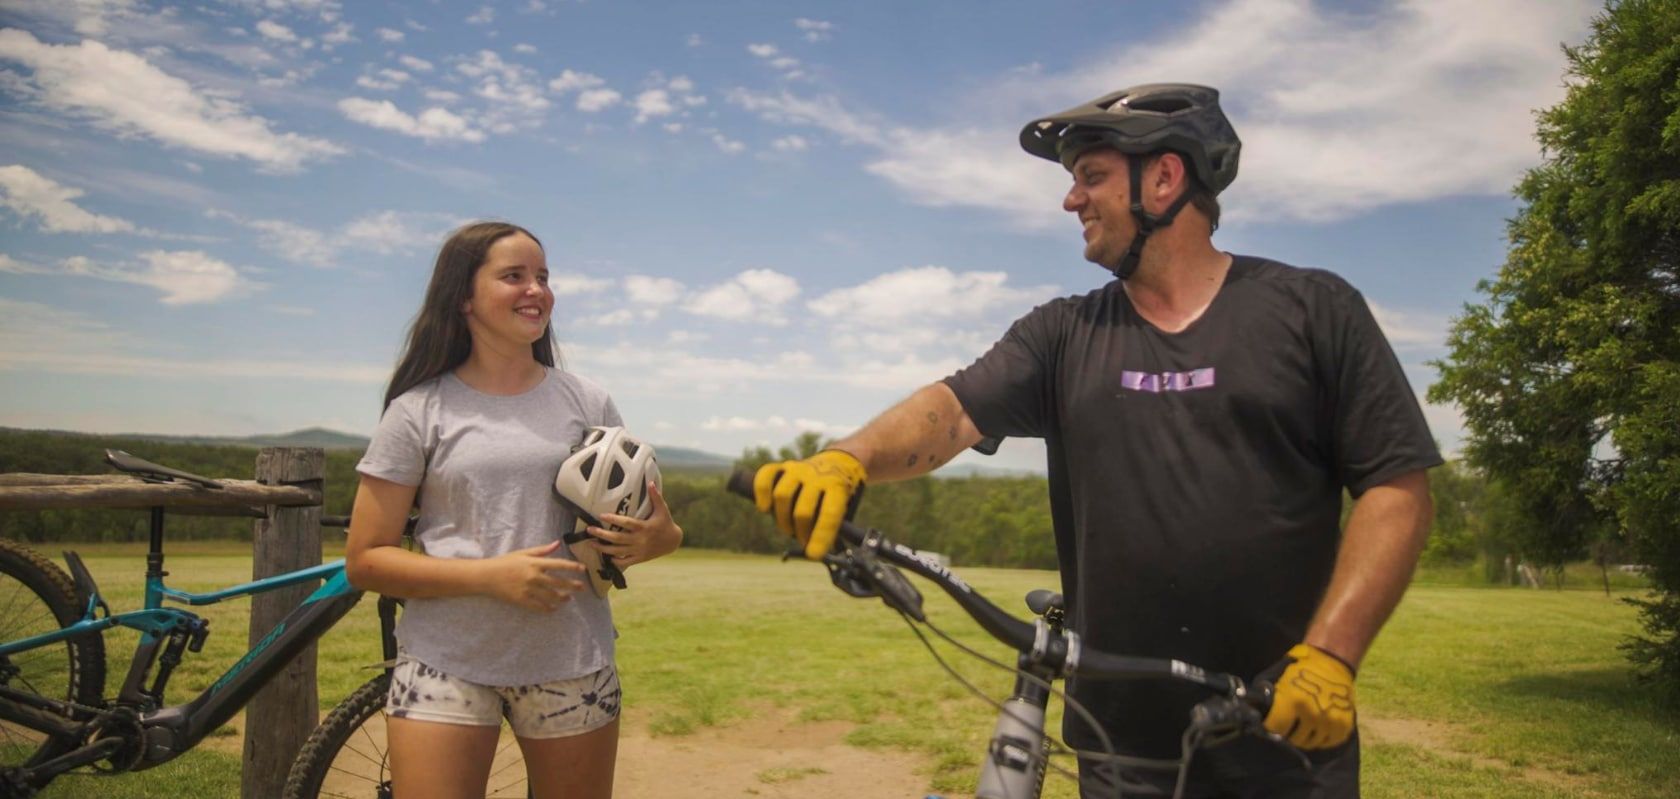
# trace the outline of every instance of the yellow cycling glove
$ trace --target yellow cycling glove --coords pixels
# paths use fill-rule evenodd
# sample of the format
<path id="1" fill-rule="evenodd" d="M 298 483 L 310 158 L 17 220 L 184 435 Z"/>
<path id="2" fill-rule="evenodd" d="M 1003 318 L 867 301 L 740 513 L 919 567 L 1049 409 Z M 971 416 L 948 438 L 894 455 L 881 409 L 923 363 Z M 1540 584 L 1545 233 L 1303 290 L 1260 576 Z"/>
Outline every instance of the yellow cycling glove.
<path id="1" fill-rule="evenodd" d="M 773 513 L 780 530 L 796 537 L 805 548 L 806 558 L 819 561 L 830 549 L 845 517 L 850 499 L 862 488 L 867 476 L 863 466 L 856 457 L 844 451 L 831 449 L 822 451 L 804 460 L 767 464 L 756 472 L 754 480 L 755 501 L 760 512 Z"/>
<path id="2" fill-rule="evenodd" d="M 1293 745 L 1304 750 L 1332 748 L 1345 742 L 1352 733 L 1355 722 L 1354 675 L 1352 669 L 1338 657 L 1316 647 L 1304 643 L 1291 647 L 1282 663 L 1281 675 L 1276 679 L 1273 703 L 1264 721 L 1266 729 L 1285 738 Z"/>

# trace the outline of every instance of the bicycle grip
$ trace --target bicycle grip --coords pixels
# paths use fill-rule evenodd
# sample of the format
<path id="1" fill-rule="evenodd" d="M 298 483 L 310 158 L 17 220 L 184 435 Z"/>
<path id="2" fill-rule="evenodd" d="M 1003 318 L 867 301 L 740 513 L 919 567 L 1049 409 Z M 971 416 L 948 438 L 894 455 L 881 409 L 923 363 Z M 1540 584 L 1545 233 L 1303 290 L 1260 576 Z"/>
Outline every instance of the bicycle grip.
<path id="1" fill-rule="evenodd" d="M 738 469 L 731 474 L 726 483 L 726 488 L 729 492 L 750 500 L 755 499 L 753 484 L 755 475 L 754 471 L 746 469 Z"/>

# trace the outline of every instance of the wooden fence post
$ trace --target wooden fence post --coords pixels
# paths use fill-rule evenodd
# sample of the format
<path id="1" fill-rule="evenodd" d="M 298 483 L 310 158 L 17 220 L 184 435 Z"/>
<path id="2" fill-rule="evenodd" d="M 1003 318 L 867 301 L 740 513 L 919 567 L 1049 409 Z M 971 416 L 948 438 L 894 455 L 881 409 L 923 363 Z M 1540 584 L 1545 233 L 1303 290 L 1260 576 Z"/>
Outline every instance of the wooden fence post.
<path id="1" fill-rule="evenodd" d="M 241 796 L 245 799 L 267 799 L 278 796 L 294 757 L 317 722 L 316 646 L 312 643 L 251 700 L 246 710 Z M 258 579 L 321 564 L 320 506 L 282 507 L 270 505 L 266 517 L 253 523 L 253 579 Z M 256 460 L 255 481 L 268 485 L 295 485 L 321 490 L 324 476 L 324 450 L 317 448 L 262 448 Z M 249 641 L 253 647 L 287 614 L 315 589 L 306 584 L 255 595 L 252 602 Z"/>

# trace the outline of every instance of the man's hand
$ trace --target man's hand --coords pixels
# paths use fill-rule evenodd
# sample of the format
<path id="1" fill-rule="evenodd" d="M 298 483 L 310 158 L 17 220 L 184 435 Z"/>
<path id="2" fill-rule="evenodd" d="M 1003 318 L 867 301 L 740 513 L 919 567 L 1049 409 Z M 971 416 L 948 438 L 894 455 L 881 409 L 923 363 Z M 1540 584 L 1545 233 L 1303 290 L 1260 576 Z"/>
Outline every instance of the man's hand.
<path id="1" fill-rule="evenodd" d="M 756 472 L 754 482 L 755 500 L 759 511 L 773 514 L 780 529 L 798 540 L 805 548 L 806 558 L 819 561 L 831 548 L 852 496 L 860 490 L 868 476 L 863 466 L 851 453 L 832 449 L 822 451 L 805 460 L 767 464 Z"/>
<path id="2" fill-rule="evenodd" d="M 1316 647 L 1303 643 L 1291 648 L 1284 659 L 1263 673 L 1259 679 L 1276 679 L 1273 705 L 1264 721 L 1266 729 L 1285 738 L 1293 745 L 1303 750 L 1326 749 L 1341 745 L 1351 734 L 1355 724 L 1354 671 L 1338 657 Z"/>

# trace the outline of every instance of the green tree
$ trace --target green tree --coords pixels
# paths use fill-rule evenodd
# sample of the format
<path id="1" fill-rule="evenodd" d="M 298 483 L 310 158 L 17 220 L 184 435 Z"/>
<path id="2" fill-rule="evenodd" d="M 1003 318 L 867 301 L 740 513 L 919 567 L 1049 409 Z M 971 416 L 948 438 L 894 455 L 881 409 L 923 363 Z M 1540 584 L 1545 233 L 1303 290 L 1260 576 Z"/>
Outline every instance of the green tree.
<path id="1" fill-rule="evenodd" d="M 1627 647 L 1643 673 L 1680 692 L 1680 431 L 1680 193 L 1680 5 L 1670 0 L 1625 0 L 1608 4 L 1583 45 L 1566 48 L 1570 86 L 1562 103 L 1537 115 L 1544 160 L 1516 186 L 1522 206 L 1509 225 L 1510 252 L 1497 277 L 1478 286 L 1487 298 L 1456 319 L 1431 399 L 1458 403 L 1469 431 L 1466 456 L 1501 486 L 1507 509 L 1522 521 L 1514 543 L 1525 557 L 1552 566 L 1611 546 L 1624 534 L 1638 556 L 1651 566 L 1656 598 L 1640 601 L 1645 634 Z"/>

